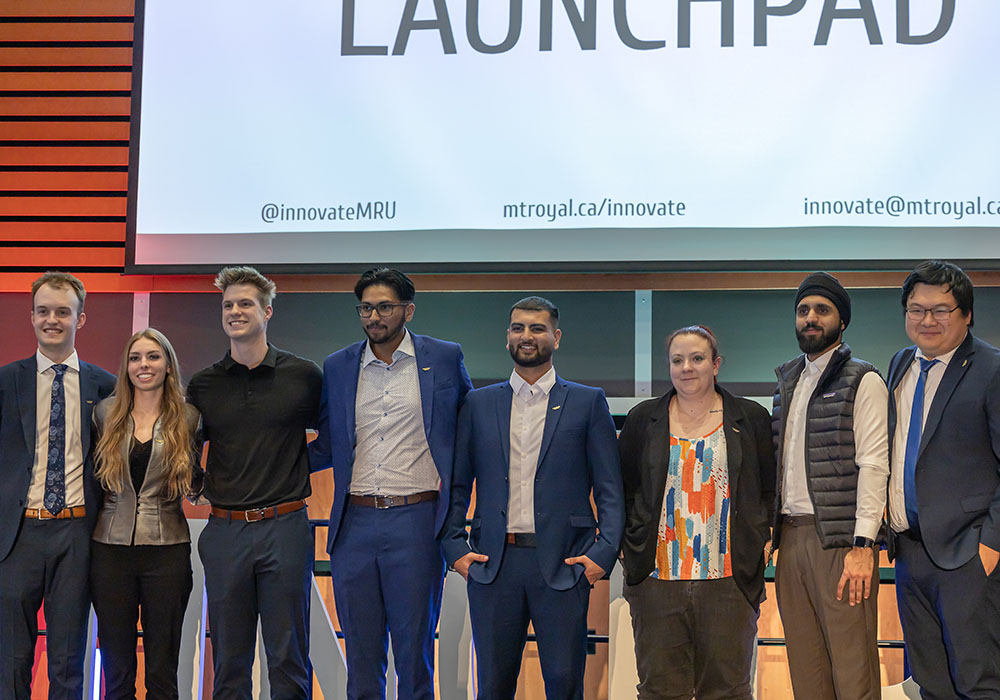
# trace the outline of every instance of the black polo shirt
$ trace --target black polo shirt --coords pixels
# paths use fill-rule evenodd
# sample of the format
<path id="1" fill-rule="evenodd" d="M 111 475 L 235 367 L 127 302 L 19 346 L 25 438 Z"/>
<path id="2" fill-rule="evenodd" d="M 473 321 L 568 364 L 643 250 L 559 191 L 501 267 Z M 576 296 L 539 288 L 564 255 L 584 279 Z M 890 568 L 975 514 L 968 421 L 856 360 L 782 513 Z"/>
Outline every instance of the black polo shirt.
<path id="1" fill-rule="evenodd" d="M 214 506 L 236 510 L 264 507 L 307 497 L 311 493 L 305 430 L 317 426 L 323 372 L 315 363 L 269 345 L 268 351 L 261 364 L 252 369 L 233 360 L 229 353 L 220 361 L 194 375 L 188 385 L 188 400 L 201 412 L 205 438 L 209 443 L 204 494 Z"/>

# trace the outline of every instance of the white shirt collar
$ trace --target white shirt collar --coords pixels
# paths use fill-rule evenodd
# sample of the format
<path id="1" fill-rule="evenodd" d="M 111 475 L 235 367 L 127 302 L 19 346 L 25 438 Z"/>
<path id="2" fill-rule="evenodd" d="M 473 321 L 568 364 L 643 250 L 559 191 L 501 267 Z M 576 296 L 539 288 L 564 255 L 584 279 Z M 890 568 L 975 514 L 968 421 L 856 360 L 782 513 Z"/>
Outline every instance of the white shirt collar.
<path id="1" fill-rule="evenodd" d="M 556 374 L 553 366 L 533 384 L 530 384 L 513 369 L 509 381 L 514 394 L 526 397 L 533 394 L 536 390 L 541 390 L 544 395 L 548 395 L 556 381 Z"/>
<path id="2" fill-rule="evenodd" d="M 950 351 L 934 358 L 936 360 L 943 366 L 947 367 L 959 346 L 957 346 Z M 928 359 L 921 349 L 917 348 L 913 362 L 917 363 L 920 358 Z"/>
<path id="3" fill-rule="evenodd" d="M 404 335 L 400 344 L 394 352 L 392 356 L 393 364 L 403 356 L 415 357 L 415 350 L 413 341 L 408 329 L 404 328 Z M 375 355 L 371 347 L 370 339 L 365 345 L 365 351 L 362 360 L 362 367 L 366 367 L 373 362 L 381 362 Z"/>
<path id="4" fill-rule="evenodd" d="M 810 375 L 815 373 L 820 374 L 825 371 L 836 349 L 840 347 L 840 343 L 821 355 L 814 361 L 810 360 L 807 355 L 805 359 L 806 363 L 803 372 L 804 375 Z"/>
<path id="5" fill-rule="evenodd" d="M 78 355 L 75 349 L 69 357 L 61 363 L 56 363 L 47 357 L 38 349 L 36 353 L 37 370 L 39 374 L 44 372 L 56 364 L 63 364 L 79 373 L 80 365 Z"/>

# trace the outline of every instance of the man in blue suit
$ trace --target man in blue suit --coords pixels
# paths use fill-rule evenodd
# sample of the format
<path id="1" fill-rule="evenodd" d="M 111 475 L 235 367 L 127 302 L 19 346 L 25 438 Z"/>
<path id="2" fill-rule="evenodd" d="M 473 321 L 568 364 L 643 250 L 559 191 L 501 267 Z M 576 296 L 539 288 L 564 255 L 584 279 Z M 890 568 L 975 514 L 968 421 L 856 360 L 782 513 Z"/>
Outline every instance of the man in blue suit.
<path id="1" fill-rule="evenodd" d="M 90 539 L 102 495 L 93 473 L 91 433 L 91 417 L 94 406 L 113 391 L 115 376 L 78 358 L 75 348 L 75 334 L 86 322 L 84 307 L 85 290 L 79 279 L 67 273 L 47 272 L 33 283 L 31 317 L 39 347 L 32 357 L 0 367 L 0 483 L 0 580 L 0 697 L 29 700 L 39 610 L 44 600 L 47 637 L 49 699 L 80 700 L 83 690 L 83 668 L 90 597 L 88 582 Z"/>
<path id="2" fill-rule="evenodd" d="M 506 344 L 515 364 L 510 380 L 471 392 L 460 415 L 450 507 L 442 544 L 446 559 L 466 578 L 478 668 L 479 698 L 494 700 L 514 697 L 529 620 L 533 622 L 547 699 L 582 699 L 587 637 L 587 614 L 591 584 L 609 572 L 616 560 L 624 525 L 624 502 L 615 428 L 602 390 L 562 380 L 552 366 L 552 353 L 559 347 L 558 310 L 549 300 L 530 296 L 514 304 L 509 319 Z M 477 501 L 470 532 L 466 534 L 465 521 L 474 481 Z M 591 503 L 591 492 L 597 507 L 597 521 Z"/>
<path id="3" fill-rule="evenodd" d="M 973 336 L 973 284 L 962 270 L 949 262 L 929 261 L 919 264 L 904 282 L 902 293 L 906 332 L 915 345 L 897 352 L 889 368 L 891 471 L 889 488 L 890 556 L 895 555 L 897 601 L 912 675 L 925 699 L 1000 697 L 1000 506 L 1000 351 Z"/>
<path id="4" fill-rule="evenodd" d="M 390 268 L 375 268 L 364 273 L 356 284 L 357 308 L 367 339 L 331 354 L 325 361 L 319 435 L 311 445 L 312 469 L 333 467 L 335 483 L 328 538 L 336 611 L 345 637 L 348 674 L 347 695 L 351 700 L 385 698 L 387 630 L 392 640 L 400 700 L 434 698 L 434 637 L 440 610 L 445 565 L 436 538 L 447 514 L 458 409 L 471 386 L 459 344 L 410 333 L 405 327 L 414 314 L 414 284 L 405 274 Z"/>

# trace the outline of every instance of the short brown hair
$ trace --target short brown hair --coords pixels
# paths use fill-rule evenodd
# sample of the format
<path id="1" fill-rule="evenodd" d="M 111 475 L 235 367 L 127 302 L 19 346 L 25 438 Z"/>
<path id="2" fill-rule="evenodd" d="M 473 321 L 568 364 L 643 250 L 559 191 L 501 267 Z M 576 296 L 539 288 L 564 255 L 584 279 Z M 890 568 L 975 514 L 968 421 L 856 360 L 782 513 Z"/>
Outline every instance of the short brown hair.
<path id="1" fill-rule="evenodd" d="M 229 286 L 247 284 L 257 287 L 262 307 L 270 306 L 276 294 L 276 286 L 274 282 L 267 278 L 254 268 L 249 266 L 229 266 L 222 269 L 215 278 L 214 285 L 223 293 Z"/>
<path id="2" fill-rule="evenodd" d="M 40 288 L 46 284 L 57 289 L 69 289 L 74 292 L 79 302 L 78 310 L 78 314 L 83 312 L 84 304 L 86 293 L 83 283 L 78 278 L 71 274 L 59 271 L 46 271 L 44 274 L 33 282 L 31 287 L 32 299 L 32 307 L 34 303 L 34 298 Z"/>

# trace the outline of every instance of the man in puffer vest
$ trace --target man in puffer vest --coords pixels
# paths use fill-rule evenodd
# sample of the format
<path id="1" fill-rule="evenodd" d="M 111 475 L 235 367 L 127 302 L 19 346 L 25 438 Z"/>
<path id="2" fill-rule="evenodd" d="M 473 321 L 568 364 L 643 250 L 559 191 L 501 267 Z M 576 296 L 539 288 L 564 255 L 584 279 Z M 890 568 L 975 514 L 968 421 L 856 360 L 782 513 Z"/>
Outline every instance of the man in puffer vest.
<path id="1" fill-rule="evenodd" d="M 851 297 L 837 279 L 823 271 L 809 275 L 798 288 L 795 300 L 795 332 L 803 354 L 775 369 L 778 380 L 772 420 L 778 467 L 776 515 L 771 544 L 777 555 L 775 580 L 778 606 L 784 628 L 794 696 L 816 700 L 876 700 L 881 697 L 877 639 L 877 589 L 876 540 L 882 524 L 888 478 L 887 387 L 874 365 L 852 357 L 851 349 L 841 338 L 851 319 Z"/>

